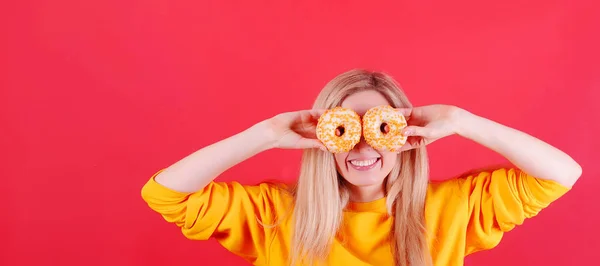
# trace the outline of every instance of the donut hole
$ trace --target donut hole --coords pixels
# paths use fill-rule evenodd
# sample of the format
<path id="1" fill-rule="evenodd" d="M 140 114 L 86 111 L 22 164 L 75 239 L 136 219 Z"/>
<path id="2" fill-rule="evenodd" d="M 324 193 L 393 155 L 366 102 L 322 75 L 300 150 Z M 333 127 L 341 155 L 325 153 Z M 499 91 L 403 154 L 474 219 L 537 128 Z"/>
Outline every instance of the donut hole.
<path id="1" fill-rule="evenodd" d="M 338 126 L 335 131 L 335 135 L 338 137 L 342 136 L 345 132 L 345 128 L 342 126 Z"/>
<path id="2" fill-rule="evenodd" d="M 389 133 L 390 129 L 390 128 L 388 124 L 384 122 L 384 124 L 383 122 L 380 126 L 380 131 L 384 134 L 385 134 Z"/>

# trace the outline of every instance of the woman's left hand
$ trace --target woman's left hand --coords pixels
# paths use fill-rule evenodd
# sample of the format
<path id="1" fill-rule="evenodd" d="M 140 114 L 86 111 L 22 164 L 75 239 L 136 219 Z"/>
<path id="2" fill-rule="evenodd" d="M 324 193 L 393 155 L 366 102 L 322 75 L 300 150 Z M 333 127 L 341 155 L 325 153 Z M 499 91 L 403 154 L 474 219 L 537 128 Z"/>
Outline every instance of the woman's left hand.
<path id="1" fill-rule="evenodd" d="M 556 181 L 566 187 L 571 187 L 581 175 L 582 171 L 581 166 L 567 154 L 545 142 L 526 133 L 474 114 L 458 107 L 449 105 L 431 105 L 422 107 L 406 108 L 398 108 L 397 111 L 401 113 L 407 118 L 408 126 L 402 130 L 408 137 L 408 141 L 398 150 L 403 151 L 424 146 L 449 135 L 456 134 L 473 141 L 496 152 L 504 157 L 518 168 L 531 175 L 544 179 Z"/>
<path id="2" fill-rule="evenodd" d="M 403 129 L 403 134 L 408 137 L 407 142 L 399 149 L 402 151 L 413 149 L 427 145 L 439 139 L 456 133 L 457 129 L 457 123 L 458 117 L 465 111 L 458 107 L 450 105 L 430 105 L 426 106 L 409 108 L 397 108 L 396 110 L 401 113 L 406 117 L 408 125 L 407 127 Z"/>

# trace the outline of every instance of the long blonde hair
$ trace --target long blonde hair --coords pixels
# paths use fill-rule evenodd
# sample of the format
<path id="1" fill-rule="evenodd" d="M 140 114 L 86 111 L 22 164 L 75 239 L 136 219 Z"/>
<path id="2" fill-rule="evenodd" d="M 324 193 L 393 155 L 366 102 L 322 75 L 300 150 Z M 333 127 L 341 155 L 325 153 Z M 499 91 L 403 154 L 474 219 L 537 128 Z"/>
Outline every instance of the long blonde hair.
<path id="1" fill-rule="evenodd" d="M 349 193 L 344 180 L 336 170 L 336 163 L 332 154 L 311 148 L 303 153 L 300 176 L 294 190 L 294 224 L 290 257 L 290 264 L 312 264 L 324 261 L 329 253 L 333 241 L 342 223 L 343 211 L 349 200 Z M 401 153 L 397 162 L 386 179 L 386 202 L 388 214 L 394 217 L 391 239 L 391 250 L 397 266 L 423 266 L 432 264 L 425 233 L 424 216 L 425 199 L 428 180 L 428 160 L 425 148 L 419 148 Z M 413 107 L 393 78 L 384 73 L 361 70 L 351 70 L 336 77 L 327 84 L 316 99 L 313 108 L 331 108 L 341 105 L 345 98 L 354 93 L 365 90 L 373 90 L 382 94 L 393 107 Z"/>

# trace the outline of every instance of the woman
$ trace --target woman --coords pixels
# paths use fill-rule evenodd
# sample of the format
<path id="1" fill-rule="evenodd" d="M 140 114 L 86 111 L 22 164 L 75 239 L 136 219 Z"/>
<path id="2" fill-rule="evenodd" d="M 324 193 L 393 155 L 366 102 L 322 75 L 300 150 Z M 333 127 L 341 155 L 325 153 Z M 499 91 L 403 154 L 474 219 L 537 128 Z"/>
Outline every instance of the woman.
<path id="1" fill-rule="evenodd" d="M 386 74 L 353 69 L 340 75 L 328 83 L 317 98 L 312 110 L 284 113 L 265 120 L 240 133 L 201 149 L 153 176 L 142 189 L 142 196 L 151 208 L 182 229 L 183 234 L 190 239 L 205 240 L 213 236 L 227 249 L 256 265 L 311 265 L 319 263 L 329 265 L 462 265 L 465 255 L 496 246 L 504 233 L 531 217 L 567 192 L 581 175 L 581 167 L 566 154 L 534 137 L 476 115 L 454 106 L 440 105 L 413 107 L 394 80 Z M 390 105 L 407 117 L 410 125 L 402 132 L 410 138 L 398 153 L 372 149 L 363 139 L 348 153 L 330 154 L 315 136 L 316 121 L 324 110 L 339 106 L 350 108 L 362 116 L 368 109 L 381 105 Z M 425 145 L 452 134 L 463 136 L 500 153 L 517 167 L 477 172 L 443 182 L 429 182 L 428 177 L 428 164 Z M 213 181 L 222 172 L 256 154 L 272 148 L 304 149 L 300 176 L 296 185 L 291 188 L 266 183 L 255 186 L 243 186 L 236 182 L 226 183 Z"/>

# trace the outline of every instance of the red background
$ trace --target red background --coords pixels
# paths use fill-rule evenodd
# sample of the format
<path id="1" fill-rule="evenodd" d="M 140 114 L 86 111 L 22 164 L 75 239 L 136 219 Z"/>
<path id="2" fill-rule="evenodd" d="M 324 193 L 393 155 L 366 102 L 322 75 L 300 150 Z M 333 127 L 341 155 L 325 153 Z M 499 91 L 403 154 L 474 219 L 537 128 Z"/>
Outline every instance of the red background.
<path id="1" fill-rule="evenodd" d="M 331 78 L 351 68 L 369 68 L 390 73 L 402 84 L 414 104 L 451 103 L 532 134 L 570 153 L 584 167 L 583 177 L 571 192 L 542 213 L 511 232 L 496 249 L 467 257 L 466 265 L 592 265 L 600 261 L 599 173 L 597 162 L 600 105 L 599 4 L 594 1 L 392 1 L 384 4 L 368 1 L 295 3 L 243 1 L 111 1 L 5 1 L 0 9 L 1 40 L 0 45 L 0 139 L 2 169 L 0 191 L 0 265 L 246 265 L 214 242 L 187 241 L 174 226 L 166 223 L 143 203 L 139 191 L 151 174 L 199 148 L 230 135 L 279 112 L 309 108 L 321 87 Z M 505 162 L 499 155 L 459 137 L 451 137 L 429 146 L 433 179 L 447 178 L 472 168 Z M 219 180 L 237 180 L 245 184 L 271 178 L 290 180 L 297 176 L 300 152 L 276 150 L 263 153 L 225 173 Z"/>

